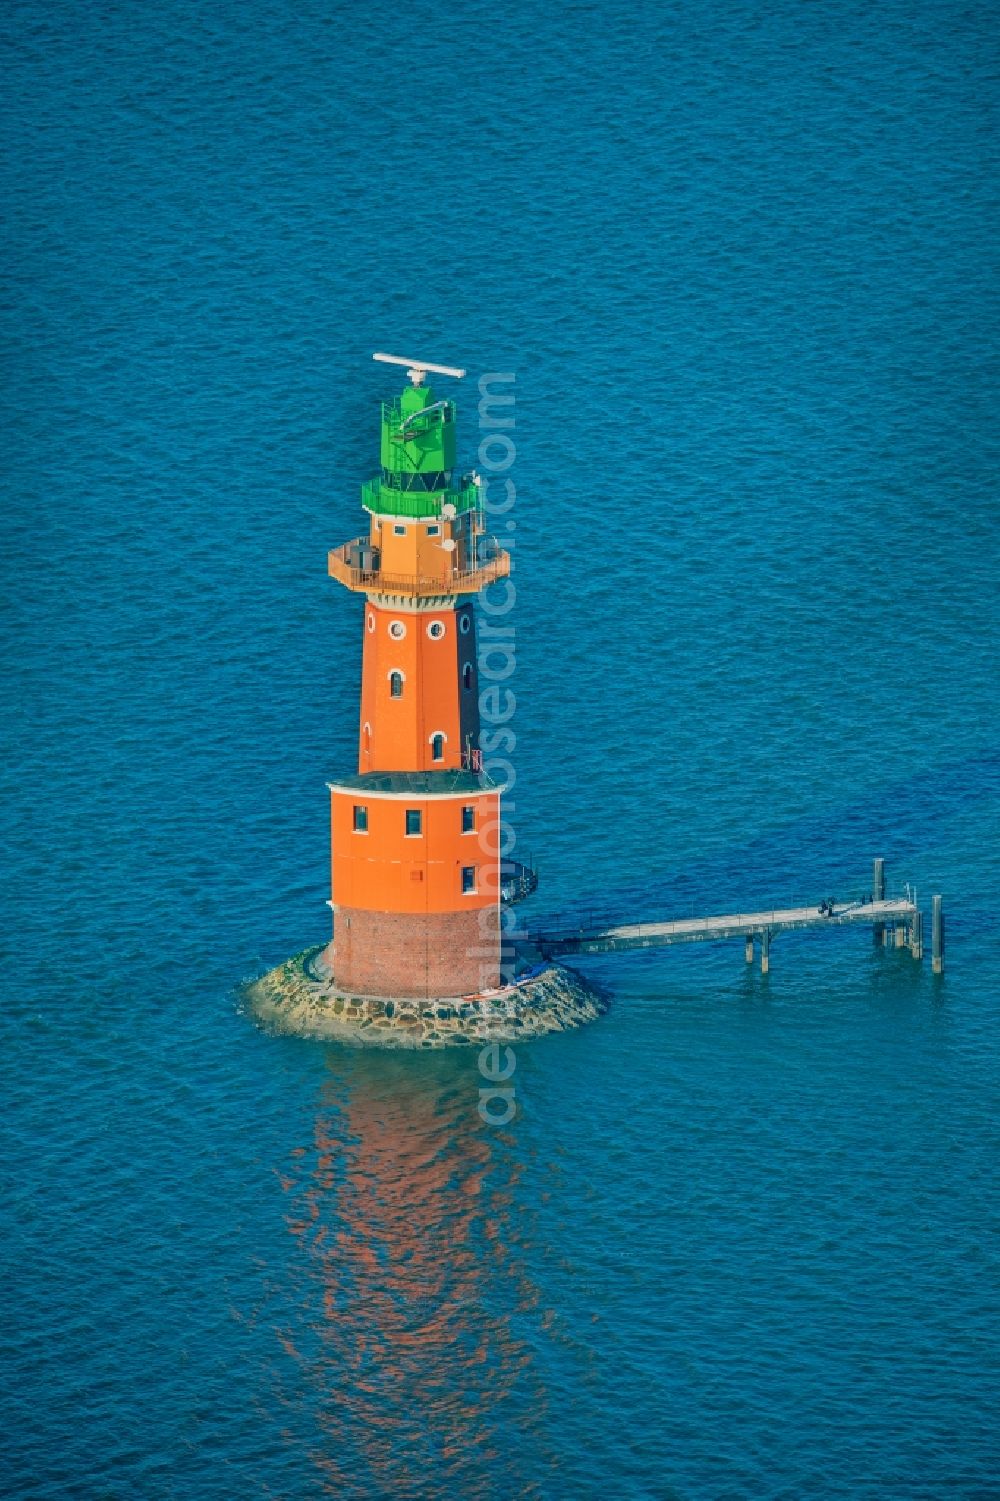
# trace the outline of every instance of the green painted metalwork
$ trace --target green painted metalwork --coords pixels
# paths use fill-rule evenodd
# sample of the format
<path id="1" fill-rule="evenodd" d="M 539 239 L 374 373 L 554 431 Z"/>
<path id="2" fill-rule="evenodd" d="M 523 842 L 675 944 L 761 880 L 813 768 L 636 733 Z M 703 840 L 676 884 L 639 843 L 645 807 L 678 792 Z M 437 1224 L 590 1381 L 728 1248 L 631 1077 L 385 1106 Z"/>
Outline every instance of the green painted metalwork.
<path id="1" fill-rule="evenodd" d="M 380 445 L 382 475 L 362 484 L 362 504 L 369 513 L 420 518 L 440 518 L 444 505 L 452 505 L 457 516 L 479 508 L 479 491 L 473 483 L 454 475 L 456 448 L 455 404 L 449 400 L 436 400 L 431 386 L 407 386 L 395 400 L 382 403 Z"/>
<path id="2" fill-rule="evenodd" d="M 476 509 L 479 501 L 479 489 L 472 482 L 457 489 L 449 489 L 433 494 L 417 491 L 401 491 L 386 484 L 382 479 L 376 478 L 362 484 L 362 505 L 369 513 L 420 518 L 436 518 L 441 516 L 444 504 L 453 505 L 457 515 Z"/>
<path id="3" fill-rule="evenodd" d="M 396 400 L 382 404 L 380 458 L 386 480 L 391 484 L 394 476 L 400 476 L 400 487 L 405 488 L 406 477 L 414 475 L 449 473 L 454 469 L 456 448 L 455 407 L 453 401 L 436 401 L 430 386 L 408 386 Z"/>

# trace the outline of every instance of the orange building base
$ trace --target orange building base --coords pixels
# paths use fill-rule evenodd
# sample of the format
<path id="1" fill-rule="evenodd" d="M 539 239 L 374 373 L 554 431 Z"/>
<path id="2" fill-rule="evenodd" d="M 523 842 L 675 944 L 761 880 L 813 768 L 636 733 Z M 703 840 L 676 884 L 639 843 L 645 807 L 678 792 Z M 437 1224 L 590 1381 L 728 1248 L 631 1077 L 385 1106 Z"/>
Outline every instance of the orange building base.
<path id="1" fill-rule="evenodd" d="M 335 941 L 325 954 L 336 986 L 346 992 L 379 997 L 443 998 L 470 995 L 495 988 L 500 984 L 500 939 L 497 908 L 481 908 L 460 912 L 388 913 L 338 906 L 335 910 Z"/>

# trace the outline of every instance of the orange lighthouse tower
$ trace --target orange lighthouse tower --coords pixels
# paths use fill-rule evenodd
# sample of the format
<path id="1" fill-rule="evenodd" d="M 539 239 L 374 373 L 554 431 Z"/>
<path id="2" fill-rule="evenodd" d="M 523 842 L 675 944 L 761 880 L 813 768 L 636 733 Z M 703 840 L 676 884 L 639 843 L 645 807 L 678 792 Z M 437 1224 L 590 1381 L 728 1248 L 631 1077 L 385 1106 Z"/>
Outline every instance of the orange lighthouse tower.
<path id="1" fill-rule="evenodd" d="M 500 978 L 500 789 L 482 769 L 479 735 L 475 595 L 510 571 L 510 556 L 484 537 L 483 511 L 477 479 L 456 470 L 456 406 L 425 383 L 429 372 L 461 379 L 465 371 L 377 354 L 375 360 L 406 367 L 410 382 L 397 399 L 381 404 L 381 474 L 362 486 L 362 503 L 370 518 L 368 533 L 329 553 L 329 574 L 365 599 L 358 774 L 331 783 L 333 941 L 325 957 L 337 988 L 373 996 L 454 997 L 496 987 Z"/>

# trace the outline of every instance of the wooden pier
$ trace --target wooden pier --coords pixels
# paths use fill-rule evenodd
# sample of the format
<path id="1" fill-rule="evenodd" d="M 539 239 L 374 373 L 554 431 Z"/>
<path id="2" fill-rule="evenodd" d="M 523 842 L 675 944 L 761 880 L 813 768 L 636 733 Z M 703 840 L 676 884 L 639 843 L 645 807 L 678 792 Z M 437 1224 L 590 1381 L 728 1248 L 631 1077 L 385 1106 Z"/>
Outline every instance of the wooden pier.
<path id="1" fill-rule="evenodd" d="M 744 939 L 746 962 L 752 963 L 758 949 L 762 973 L 769 971 L 771 943 L 776 934 L 798 930 L 869 926 L 878 945 L 908 949 L 915 959 L 923 958 L 923 913 L 910 896 L 886 898 L 884 894 L 884 865 L 880 859 L 876 861 L 873 898 L 847 902 L 820 902 L 813 905 L 685 919 L 609 925 L 584 920 L 529 934 L 530 940 L 547 959 L 576 954 L 595 954 L 653 948 L 681 943 Z M 933 972 L 942 973 L 944 948 L 941 897 L 933 897 Z"/>

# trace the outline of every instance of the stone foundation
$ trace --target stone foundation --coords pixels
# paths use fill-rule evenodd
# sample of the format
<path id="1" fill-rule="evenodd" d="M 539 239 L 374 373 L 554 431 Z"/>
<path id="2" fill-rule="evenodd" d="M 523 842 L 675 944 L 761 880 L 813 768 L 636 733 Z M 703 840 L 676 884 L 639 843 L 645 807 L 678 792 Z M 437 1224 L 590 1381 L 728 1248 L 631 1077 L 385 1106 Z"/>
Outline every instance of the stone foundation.
<path id="1" fill-rule="evenodd" d="M 242 988 L 247 1008 L 267 1027 L 275 1032 L 335 1040 L 356 1045 L 402 1048 L 436 1048 L 459 1045 L 479 1045 L 492 1040 L 512 1040 L 568 1030 L 598 1017 L 607 1007 L 602 995 L 578 974 L 560 965 L 550 964 L 528 972 L 511 985 L 483 995 L 432 999 L 363 996 L 335 988 L 323 959 L 321 947 L 309 949 Z"/>

